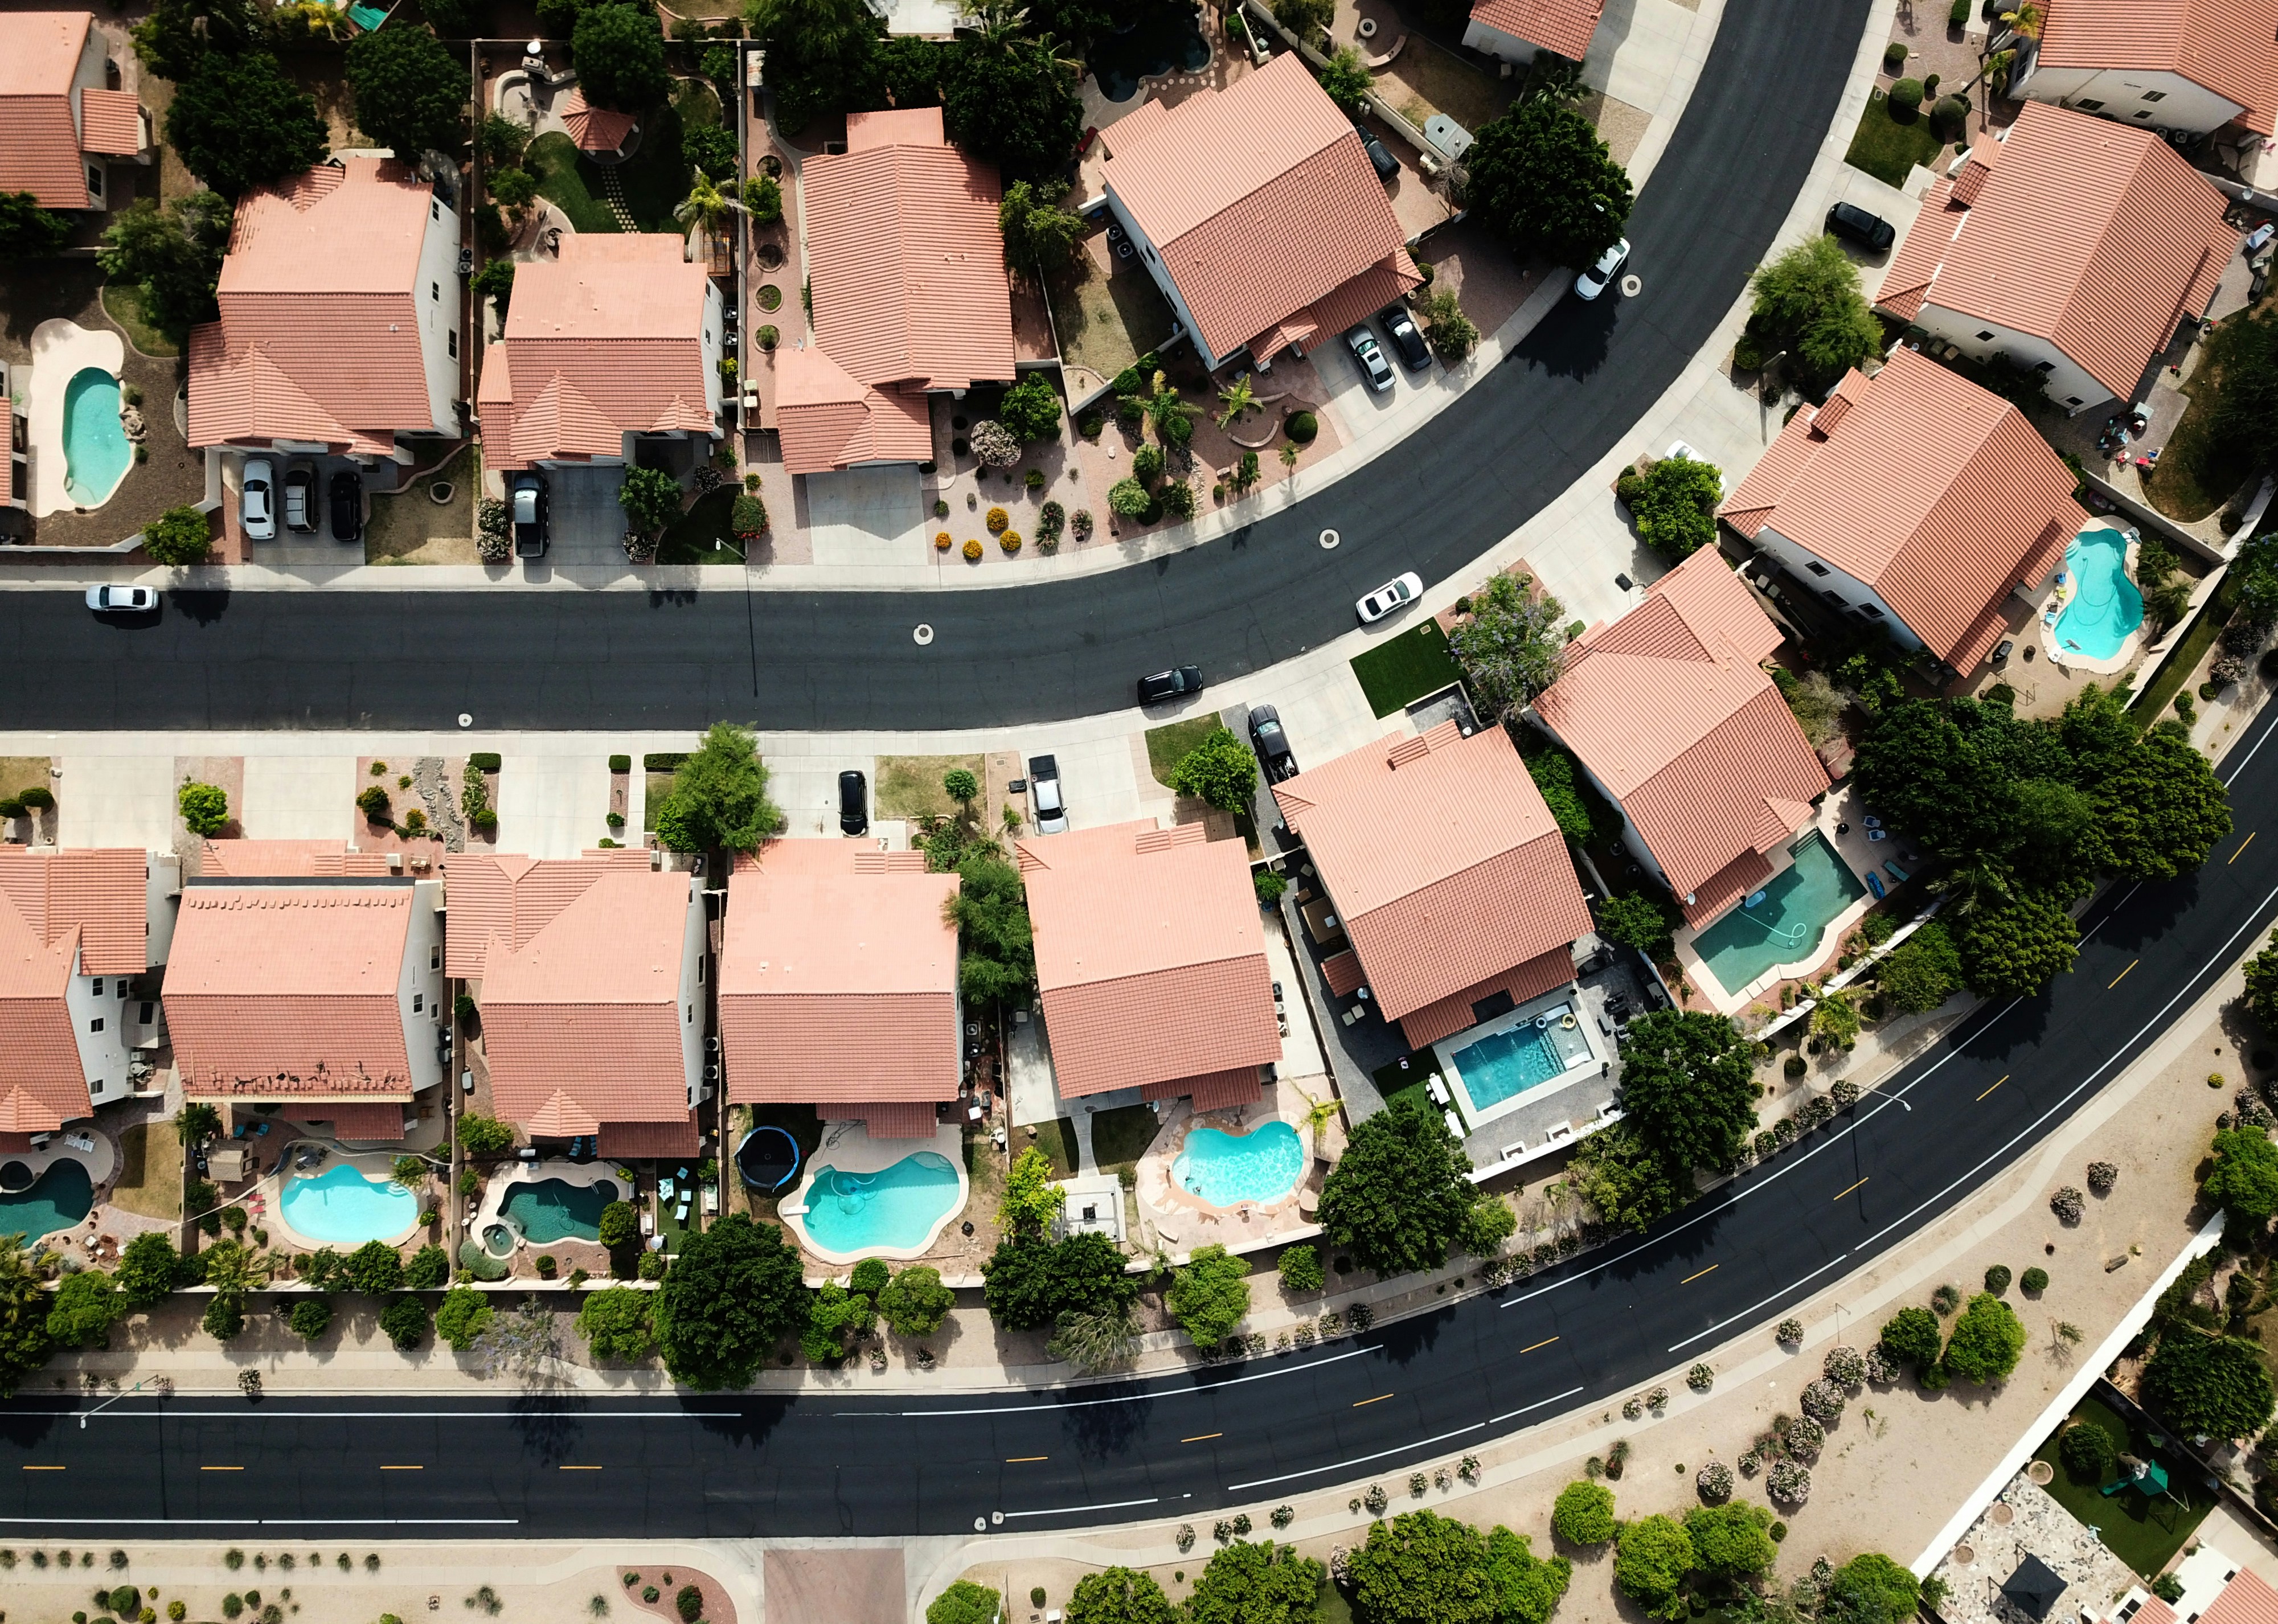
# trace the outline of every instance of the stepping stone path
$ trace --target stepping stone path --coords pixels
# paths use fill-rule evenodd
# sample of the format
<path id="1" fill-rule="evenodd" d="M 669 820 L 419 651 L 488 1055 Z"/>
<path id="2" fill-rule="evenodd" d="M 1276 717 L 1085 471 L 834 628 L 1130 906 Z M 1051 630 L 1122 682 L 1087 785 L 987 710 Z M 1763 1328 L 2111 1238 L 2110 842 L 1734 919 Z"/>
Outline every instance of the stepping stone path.
<path id="1" fill-rule="evenodd" d="M 629 233 L 637 231 L 637 225 L 625 198 L 621 179 L 615 166 L 598 166 L 600 177 L 602 198 L 623 232 Z"/>

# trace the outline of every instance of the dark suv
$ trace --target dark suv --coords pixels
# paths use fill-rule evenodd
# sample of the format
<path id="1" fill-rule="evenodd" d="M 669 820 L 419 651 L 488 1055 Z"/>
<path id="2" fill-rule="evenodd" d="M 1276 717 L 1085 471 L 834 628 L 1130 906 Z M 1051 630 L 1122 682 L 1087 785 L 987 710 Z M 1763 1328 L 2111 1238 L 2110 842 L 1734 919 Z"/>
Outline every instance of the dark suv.
<path id="1" fill-rule="evenodd" d="M 1199 666 L 1188 665 L 1159 672 L 1139 679 L 1136 685 L 1138 702 L 1143 705 L 1160 702 L 1200 691 L 1205 684 Z"/>
<path id="2" fill-rule="evenodd" d="M 1849 239 L 1873 253 L 1886 253 L 1893 245 L 1895 234 L 1894 227 L 1884 219 L 1847 202 L 1839 202 L 1831 208 L 1826 218 L 1826 229 L 1831 233 Z"/>
<path id="3" fill-rule="evenodd" d="M 1253 743 L 1264 766 L 1267 783 L 1276 783 L 1296 775 L 1298 769 L 1275 707 L 1268 704 L 1251 708 L 1247 721 Z"/>
<path id="4" fill-rule="evenodd" d="M 355 471 L 342 469 L 334 473 L 330 483 L 329 517 L 335 540 L 342 544 L 361 542 L 363 515 L 363 492 L 360 476 Z"/>

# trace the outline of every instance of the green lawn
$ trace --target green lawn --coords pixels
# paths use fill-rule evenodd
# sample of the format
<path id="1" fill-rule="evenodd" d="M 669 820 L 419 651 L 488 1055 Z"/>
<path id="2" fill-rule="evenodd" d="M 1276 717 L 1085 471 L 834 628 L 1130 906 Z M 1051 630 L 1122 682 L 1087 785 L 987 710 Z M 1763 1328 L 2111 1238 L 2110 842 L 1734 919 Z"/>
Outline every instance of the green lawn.
<path id="1" fill-rule="evenodd" d="M 745 561 L 730 527 L 734 500 L 739 492 L 737 487 L 725 485 L 699 499 L 677 521 L 667 529 L 660 543 L 656 561 L 661 564 L 684 565 L 738 565 Z"/>
<path id="2" fill-rule="evenodd" d="M 1945 145 L 1926 115 L 1921 113 L 1903 123 L 1891 116 L 1884 92 L 1872 92 L 1845 161 L 1894 187 L 1901 187 L 1915 164 L 1930 165 Z"/>
<path id="3" fill-rule="evenodd" d="M 669 105 L 653 110 L 643 117 L 640 146 L 634 155 L 616 168 L 638 232 L 679 233 L 682 230 L 672 211 L 687 197 L 691 186 L 691 169 L 682 149 L 682 117 Z M 580 158 L 577 170 L 587 190 L 597 197 L 601 194 L 598 169 L 590 159 Z"/>
<path id="4" fill-rule="evenodd" d="M 156 357 L 172 357 L 180 354 L 179 347 L 144 319 L 141 291 L 139 285 L 112 282 L 104 285 L 100 294 L 105 312 L 124 330 L 132 347 L 143 354 Z"/>
<path id="5" fill-rule="evenodd" d="M 2213 1505 L 2215 1498 L 2186 1453 L 2158 1450 L 2150 1436 L 2092 1396 L 2073 1411 L 2075 1418 L 2105 1427 L 2117 1446 L 2146 1460 L 2157 1459 L 2169 1472 L 2171 1494 L 2149 1498 L 2132 1488 L 2106 1498 L 2098 1485 L 2074 1481 L 2057 1455 L 2058 1432 L 2045 1439 L 2034 1458 L 2049 1462 L 2055 1473 L 2046 1491 L 2083 1525 L 2095 1527 L 2103 1544 L 2146 1581 L 2155 1577 L 2189 1538 Z"/>
<path id="6" fill-rule="evenodd" d="M 587 186 L 583 163 L 573 141 L 560 131 L 549 131 L 531 141 L 524 159 L 525 167 L 539 179 L 539 193 L 562 210 L 577 231 L 583 233 L 614 233 L 619 228 L 606 205 Z"/>
<path id="7" fill-rule="evenodd" d="M 1168 789 L 1171 774 L 1177 763 L 1202 743 L 1204 736 L 1223 725 L 1214 712 L 1148 729 L 1145 736 L 1150 774 L 1158 782 Z"/>
<path id="8" fill-rule="evenodd" d="M 1102 1170 L 1118 1171 L 1135 1165 L 1160 1127 L 1161 1118 L 1144 1102 L 1097 1113 L 1091 1118 L 1094 1156 Z"/>
<path id="9" fill-rule="evenodd" d="M 2189 406 L 2165 443 L 2159 462 L 2143 482 L 2146 494 L 2160 512 L 2187 524 L 2217 511 L 2256 468 L 2249 447 L 2219 444 L 2209 431 L 2220 402 L 2224 372 L 2247 322 L 2234 320 L 2217 327 L 2205 341 L 2205 352 L 2188 383 Z"/>
<path id="10" fill-rule="evenodd" d="M 1433 1050 L 1417 1051 L 1407 1056 L 1408 1067 L 1403 1072 L 1396 1061 L 1372 1072 L 1372 1079 L 1388 1106 L 1405 1098 L 1412 1101 L 1426 1113 L 1435 1116 L 1443 1109 L 1428 1096 L 1426 1079 L 1438 1071 L 1438 1056 Z M 1459 1120 L 1464 1113 L 1456 1108 Z"/>
<path id="11" fill-rule="evenodd" d="M 2172 700 L 2194 672 L 2231 615 L 2236 601 L 2233 577 L 2228 576 L 2201 607 L 2198 618 L 2161 665 L 2156 680 L 2129 704 L 2129 714 L 2144 728 L 2173 716 Z"/>
<path id="12" fill-rule="evenodd" d="M 1067 1178 L 1075 1173 L 1077 1155 L 1074 1125 L 1071 1117 L 1062 1117 L 1051 1122 L 1032 1125 L 1034 1138 L 1029 1138 L 1032 1127 L 1027 1125 L 1015 1132 L 1012 1145 L 1014 1156 L 1030 1145 L 1043 1151 L 1051 1162 L 1055 1179 Z"/>
<path id="13" fill-rule="evenodd" d="M 1418 699 L 1459 682 L 1463 674 L 1449 651 L 1447 637 L 1435 620 L 1428 620 L 1414 630 L 1405 632 L 1354 659 L 1350 663 L 1376 717 L 1388 716 Z"/>
<path id="14" fill-rule="evenodd" d="M 1354 1616 L 1349 1602 L 1325 1574 L 1320 1582 L 1316 1616 L 1319 1624 L 1353 1624 Z"/>

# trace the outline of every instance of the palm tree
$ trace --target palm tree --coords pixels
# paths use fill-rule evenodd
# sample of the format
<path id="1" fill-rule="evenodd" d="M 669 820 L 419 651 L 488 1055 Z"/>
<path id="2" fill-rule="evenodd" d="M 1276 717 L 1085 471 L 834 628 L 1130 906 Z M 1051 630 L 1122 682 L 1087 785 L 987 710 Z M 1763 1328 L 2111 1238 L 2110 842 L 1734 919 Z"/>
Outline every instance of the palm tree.
<path id="1" fill-rule="evenodd" d="M 723 191 L 699 169 L 692 171 L 692 186 L 688 196 L 675 210 L 675 218 L 685 226 L 701 223 L 708 235 L 716 235 L 723 221 L 731 214 L 743 211 L 744 204 Z"/>
<path id="2" fill-rule="evenodd" d="M 184 1147 L 191 1147 L 218 1132 L 220 1123 L 218 1110 L 213 1105 L 202 1102 L 189 1102 L 184 1105 L 175 1120 L 178 1140 Z"/>
<path id="3" fill-rule="evenodd" d="M 1956 857 L 1946 873 L 1933 881 L 1933 888 L 1953 898 L 1953 914 L 1962 919 L 2014 900 L 2016 894 L 2015 875 L 2007 859 L 1997 851 L 1976 850 Z"/>
<path id="4" fill-rule="evenodd" d="M 1000 49 L 1021 34 L 1026 25 L 1028 15 L 1026 8 L 1009 0 L 980 0 L 972 11 L 975 26 L 971 31 L 977 42 L 990 48 Z"/>
<path id="5" fill-rule="evenodd" d="M 1183 445 L 1190 438 L 1191 410 L 1175 388 L 1170 385 L 1164 372 L 1158 370 L 1152 377 L 1150 393 L 1143 404 L 1144 415 L 1152 426 L 1158 440 L 1167 445 Z"/>
<path id="6" fill-rule="evenodd" d="M 269 1254 L 234 1239 L 224 1239 L 202 1253 L 204 1268 L 204 1283 L 214 1289 L 217 1298 L 241 1305 L 245 1297 L 268 1285 L 274 1266 Z"/>
<path id="7" fill-rule="evenodd" d="M 1219 390 L 1219 400 L 1225 409 L 1217 417 L 1218 425 L 1222 431 L 1255 406 L 1254 393 L 1250 376 L 1244 372 L 1231 386 Z"/>

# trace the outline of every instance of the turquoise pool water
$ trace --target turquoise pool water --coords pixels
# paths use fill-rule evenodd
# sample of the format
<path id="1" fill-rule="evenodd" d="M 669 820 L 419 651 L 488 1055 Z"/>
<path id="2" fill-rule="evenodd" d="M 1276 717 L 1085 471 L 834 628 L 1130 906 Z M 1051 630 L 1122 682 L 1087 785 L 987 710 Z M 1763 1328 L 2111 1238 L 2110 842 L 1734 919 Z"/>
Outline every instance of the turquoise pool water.
<path id="1" fill-rule="evenodd" d="M 1549 1033 L 1530 1022 L 1492 1034 L 1454 1052 L 1451 1057 L 1474 1106 L 1483 1111 L 1564 1072 L 1567 1063 Z"/>
<path id="2" fill-rule="evenodd" d="M 84 368 L 74 375 L 66 386 L 63 419 L 66 493 L 75 507 L 95 507 L 109 499 L 132 463 L 134 453 L 119 421 L 120 389 L 117 379 L 100 368 Z"/>
<path id="3" fill-rule="evenodd" d="M 91 1183 L 84 1164 L 69 1159 L 51 1163 L 25 1191 L 0 1196 L 0 1235 L 21 1232 L 21 1246 L 33 1247 L 48 1233 L 74 1226 L 85 1218 L 94 1204 Z"/>
<path id="4" fill-rule="evenodd" d="M 608 1179 L 580 1186 L 558 1178 L 520 1183 L 510 1191 L 502 1204 L 502 1213 L 529 1243 L 542 1245 L 565 1239 L 598 1242 L 598 1221 L 604 1207 L 619 1199 L 617 1186 Z"/>
<path id="5" fill-rule="evenodd" d="M 320 1242 L 358 1246 L 369 1240 L 391 1239 L 411 1227 L 417 1216 L 417 1202 L 410 1192 L 391 1181 L 369 1179 L 350 1164 L 338 1164 L 312 1178 L 297 1178 L 287 1185 L 279 1201 L 285 1221 L 298 1233 Z"/>
<path id="6" fill-rule="evenodd" d="M 2067 547 L 2066 568 L 2075 591 L 2060 613 L 2053 629 L 2059 648 L 2099 660 L 2115 658 L 2129 636 L 2137 630 L 2143 620 L 2143 600 L 2138 587 L 2126 574 L 2126 537 L 2109 527 L 2091 530 L 2075 536 Z"/>
<path id="7" fill-rule="evenodd" d="M 1287 1194 L 1296 1185 L 1304 1167 L 1306 1151 L 1296 1130 L 1288 1123 L 1278 1120 L 1267 1123 L 1248 1134 L 1237 1137 L 1211 1127 L 1191 1130 L 1172 1169 L 1178 1186 L 1212 1206 L 1231 1207 L 1244 1201 L 1271 1201 Z"/>
<path id="8" fill-rule="evenodd" d="M 953 1211 L 959 1201 L 959 1181 L 954 1164 L 936 1152 L 921 1150 L 875 1172 L 853 1173 L 821 1164 L 806 1194 L 805 1230 L 816 1245 L 833 1253 L 849 1254 L 880 1249 L 912 1250 L 927 1245 L 937 1224 Z"/>
<path id="9" fill-rule="evenodd" d="M 1752 908 L 1738 906 L 1700 934 L 1693 946 L 1719 982 L 1730 992 L 1736 993 L 1777 965 L 1794 962 L 1812 952 L 1827 924 L 1865 893 L 1862 885 L 1816 830 L 1791 848 L 1795 862 L 1765 886 L 1763 900 Z"/>

